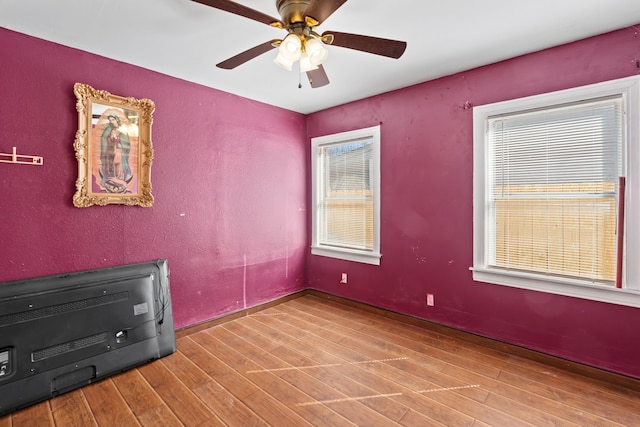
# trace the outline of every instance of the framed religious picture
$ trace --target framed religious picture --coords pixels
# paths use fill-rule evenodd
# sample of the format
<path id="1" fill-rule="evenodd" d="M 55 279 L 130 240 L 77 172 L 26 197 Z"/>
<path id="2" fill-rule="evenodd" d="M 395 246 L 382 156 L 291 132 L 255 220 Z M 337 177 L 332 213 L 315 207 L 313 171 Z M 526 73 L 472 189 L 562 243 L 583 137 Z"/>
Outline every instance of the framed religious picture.
<path id="1" fill-rule="evenodd" d="M 75 153 L 78 163 L 78 176 L 73 202 L 76 207 L 88 207 L 94 205 L 121 204 L 151 207 L 153 203 L 151 180 L 151 166 L 153 155 L 151 136 L 152 117 L 155 107 L 152 100 L 118 96 L 103 90 L 97 90 L 87 84 L 75 83 L 74 92 L 77 98 L 76 108 L 79 116 L 79 122 L 74 144 Z"/>

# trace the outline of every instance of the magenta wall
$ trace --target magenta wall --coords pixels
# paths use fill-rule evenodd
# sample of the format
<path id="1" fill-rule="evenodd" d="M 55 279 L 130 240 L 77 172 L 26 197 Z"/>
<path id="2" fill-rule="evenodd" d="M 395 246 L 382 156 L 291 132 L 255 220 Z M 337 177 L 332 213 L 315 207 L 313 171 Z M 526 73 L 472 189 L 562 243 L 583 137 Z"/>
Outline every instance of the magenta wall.
<path id="1" fill-rule="evenodd" d="M 7 152 L 15 145 L 20 153 L 44 156 L 44 166 L 0 165 L 0 282 L 164 258 L 169 260 L 176 327 L 190 325 L 310 287 L 640 378 L 640 341 L 637 337 L 638 309 L 473 282 L 468 269 L 472 262 L 472 110 L 465 107 L 582 85 L 639 73 L 640 37 L 635 29 L 628 29 L 448 77 L 310 115 L 304 116 L 2 29 L 0 33 L 0 132 L 0 151 Z M 308 255 L 309 137 L 372 126 L 382 122 L 382 264 L 378 267 Z M 72 146 L 78 122 L 72 86 L 77 81 L 120 95 L 151 98 L 156 104 L 152 134 L 155 151 L 152 173 L 154 208 L 111 206 L 80 209 L 71 206 L 78 166 Z M 425 293 L 435 293 L 436 307 L 426 308 Z M 349 274 L 349 285 L 338 285 L 341 271 Z"/>
<path id="2" fill-rule="evenodd" d="M 634 28 L 619 31 L 462 73 L 313 114 L 308 117 L 308 135 L 312 137 L 381 124 L 381 192 L 381 263 L 379 267 L 309 255 L 308 280 L 312 288 L 349 298 L 599 367 L 640 378 L 638 326 L 640 322 L 640 309 L 474 282 L 469 269 L 472 263 L 472 109 L 467 107 L 573 87 L 640 73 L 636 61 L 640 59 L 640 37 Z M 426 307 L 425 293 L 435 293 L 435 307 Z M 339 285 L 341 271 L 348 273 L 348 285 Z"/>
<path id="3" fill-rule="evenodd" d="M 306 218 L 306 152 L 304 116 L 87 53 L 0 29 L 0 120 L 0 152 L 10 152 L 15 145 L 19 153 L 44 156 L 44 166 L 0 164 L 0 281 L 6 281 L 167 258 L 170 269 L 175 327 L 183 327 L 306 288 L 304 264 L 307 250 Z M 117 206 L 76 208 L 72 205 L 77 169 L 73 143 L 78 124 L 73 86 L 76 81 L 119 95 L 153 99 L 156 105 L 152 134 L 155 155 L 152 168 L 153 208 Z"/>

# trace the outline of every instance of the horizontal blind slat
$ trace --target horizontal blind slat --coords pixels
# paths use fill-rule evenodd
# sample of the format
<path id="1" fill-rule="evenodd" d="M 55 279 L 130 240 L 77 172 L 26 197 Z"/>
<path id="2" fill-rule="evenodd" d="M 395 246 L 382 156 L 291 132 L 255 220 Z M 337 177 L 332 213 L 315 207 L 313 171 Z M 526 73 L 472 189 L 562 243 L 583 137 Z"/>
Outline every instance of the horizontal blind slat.
<path id="1" fill-rule="evenodd" d="M 373 195 L 371 179 L 372 146 L 374 141 L 368 139 L 334 144 L 321 147 L 320 152 L 325 166 L 323 172 L 324 190 L 317 211 L 323 225 L 319 239 L 321 244 L 340 247 L 358 249 L 373 249 Z"/>
<path id="2" fill-rule="evenodd" d="M 553 108 L 543 111 L 524 112 L 489 119 L 488 155 L 490 211 L 493 221 L 490 225 L 491 260 L 494 266 L 608 281 L 615 277 L 616 219 L 616 181 L 622 172 L 623 112 L 621 98 L 610 98 Z"/>

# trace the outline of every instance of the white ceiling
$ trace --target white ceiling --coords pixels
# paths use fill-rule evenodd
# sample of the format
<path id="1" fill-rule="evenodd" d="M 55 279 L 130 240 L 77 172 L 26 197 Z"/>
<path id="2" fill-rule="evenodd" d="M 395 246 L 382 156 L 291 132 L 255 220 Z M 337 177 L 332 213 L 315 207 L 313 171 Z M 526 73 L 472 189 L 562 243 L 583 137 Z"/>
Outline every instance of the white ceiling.
<path id="1" fill-rule="evenodd" d="M 308 113 L 546 48 L 640 23 L 640 0 L 349 0 L 317 28 L 319 32 L 333 30 L 406 41 L 408 45 L 404 56 L 397 60 L 328 45 L 329 56 L 324 65 L 331 83 L 324 87 L 312 89 L 302 74 L 302 88 L 298 89 L 299 73 L 285 71 L 272 63 L 277 51 L 268 52 L 232 70 L 218 69 L 215 64 L 247 49 L 272 39 L 282 38 L 287 32 L 188 0 L 0 0 L 0 27 L 51 41 L 294 111 Z M 274 0 L 237 0 L 237 2 L 279 19 Z"/>

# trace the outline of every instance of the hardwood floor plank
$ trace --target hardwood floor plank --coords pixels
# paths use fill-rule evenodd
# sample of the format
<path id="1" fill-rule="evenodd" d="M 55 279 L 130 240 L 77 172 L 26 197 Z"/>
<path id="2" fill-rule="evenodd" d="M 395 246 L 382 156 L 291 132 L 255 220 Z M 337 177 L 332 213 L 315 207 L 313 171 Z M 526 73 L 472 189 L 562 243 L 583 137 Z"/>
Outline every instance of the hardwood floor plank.
<path id="1" fill-rule="evenodd" d="M 302 323 L 308 330 L 316 332 L 320 330 L 319 335 L 323 336 L 329 340 L 340 341 L 340 345 L 344 345 L 349 344 L 350 347 L 357 347 L 359 356 L 369 354 L 369 360 L 399 359 L 386 362 L 402 371 L 410 372 L 423 378 L 428 378 L 431 383 L 428 388 L 438 388 L 461 387 L 469 385 L 443 374 L 439 373 L 448 363 L 441 361 L 437 364 L 433 363 L 431 358 L 427 355 L 414 352 L 395 353 L 391 355 L 385 352 L 380 352 L 376 349 L 369 348 L 368 343 L 368 339 L 353 340 L 345 341 L 345 338 L 339 337 L 332 338 L 331 334 L 337 329 L 330 325 L 323 327 L 317 327 L 311 322 L 302 317 L 296 317 L 296 323 Z M 481 401 L 485 399 L 487 395 L 486 391 L 470 388 L 461 388 L 460 393 Z M 292 314 L 295 316 L 300 316 L 300 312 Z M 362 349 L 368 349 L 366 353 Z M 402 358 L 403 354 L 407 359 Z M 425 354 L 429 354 L 428 350 Z"/>
<path id="2" fill-rule="evenodd" d="M 488 424 L 481 422 L 483 421 L 476 420 L 472 426 L 470 427 L 493 427 Z"/>
<path id="3" fill-rule="evenodd" d="M 568 360 L 555 357 L 551 355 L 513 345 L 494 339 L 481 336 L 441 324 L 386 310 L 340 297 L 312 290 L 308 290 L 306 294 L 301 296 L 309 297 L 334 305 L 374 315 L 378 318 L 389 319 L 406 325 L 407 329 L 413 328 L 422 329 L 430 333 L 436 333 L 464 344 L 464 348 L 469 346 L 480 352 L 485 351 L 503 353 L 507 357 L 541 364 L 546 366 L 552 370 L 556 369 L 565 374 L 577 375 L 584 378 L 588 378 L 590 382 L 604 384 L 607 388 L 616 387 L 618 393 L 632 395 L 635 401 L 640 395 L 639 378 L 634 378 Z"/>
<path id="4" fill-rule="evenodd" d="M 218 352 L 216 348 L 217 341 L 211 336 L 202 331 L 197 333 L 180 341 L 179 350 L 183 355 L 196 364 L 211 377 L 230 374 L 235 374 L 234 370 L 214 355 Z"/>
<path id="5" fill-rule="evenodd" d="M 139 426 L 140 424 L 115 386 L 111 379 L 105 379 L 83 387 L 81 390 L 90 407 L 97 424 L 101 426 Z"/>
<path id="6" fill-rule="evenodd" d="M 358 320 L 365 323 L 364 327 L 378 327 L 382 330 L 389 330 L 398 331 L 410 338 L 418 338 L 422 341 L 431 346 L 447 352 L 455 353 L 461 349 L 461 347 L 456 339 L 449 336 L 443 335 L 415 325 L 408 324 L 405 322 L 367 312 L 356 310 L 350 307 L 309 295 L 296 301 L 301 304 L 321 309 L 323 312 L 328 311 L 338 313 L 343 317 L 350 319 L 350 324 L 354 320 Z"/>
<path id="7" fill-rule="evenodd" d="M 499 380 L 517 387 L 522 387 L 526 382 L 526 388 L 540 395 L 578 409 L 620 424 L 626 426 L 631 426 L 640 425 L 640 413 L 631 407 L 622 405 L 614 396 L 598 396 L 598 393 L 592 393 L 592 388 L 585 386 L 581 389 L 574 389 L 573 392 L 567 392 L 563 383 L 558 388 L 558 384 L 551 384 L 544 379 L 536 376 L 520 376 L 510 373 L 504 372 L 500 375 Z"/>
<path id="8" fill-rule="evenodd" d="M 232 374 L 216 375 L 215 378 L 216 382 L 226 389 L 234 396 L 242 401 L 252 394 L 260 391 L 260 388 L 245 377 L 237 374 L 236 372 Z"/>
<path id="9" fill-rule="evenodd" d="M 329 427 L 339 425 L 351 425 L 347 418 L 341 416 L 339 412 L 333 410 L 330 405 L 317 404 L 317 401 L 290 383 L 283 380 L 279 377 L 273 382 L 270 375 L 263 373 L 252 375 L 254 382 L 264 390 L 268 390 L 269 396 L 282 403 L 293 412 L 300 416 L 315 426 L 324 426 Z M 370 419 L 375 420 L 377 416 L 372 415 Z"/>
<path id="10" fill-rule="evenodd" d="M 202 387 L 212 381 L 211 377 L 190 360 L 186 356 L 180 352 L 176 352 L 169 357 L 166 357 L 160 360 L 166 367 L 170 371 L 179 378 L 182 383 L 189 389 L 191 390 Z"/>
<path id="11" fill-rule="evenodd" d="M 296 345 L 296 341 L 291 337 L 285 337 L 284 340 L 281 344 L 287 344 L 287 347 L 283 346 L 275 350 L 272 354 L 278 352 L 283 354 L 283 356 L 295 350 L 303 350 L 303 348 Z M 324 359 L 320 360 L 315 359 L 310 361 L 308 360 L 301 360 L 298 355 L 294 360 L 303 366 L 307 366 L 324 362 L 341 362 L 343 366 L 355 367 L 355 365 L 345 364 L 344 360 L 335 358 L 335 357 L 331 360 Z M 239 322 L 234 322 L 234 330 L 247 336 L 252 340 L 251 331 L 243 330 L 237 326 Z M 357 379 L 353 372 L 338 372 L 339 378 L 350 378 L 353 380 Z M 328 368 L 322 368 L 312 369 L 309 373 L 313 373 L 316 378 L 320 379 L 317 373 L 320 370 L 326 369 L 329 370 L 338 368 L 326 367 Z M 409 409 L 406 406 L 392 418 L 402 418 Z M 283 335 L 275 330 L 270 331 L 266 331 L 267 334 L 273 338 L 277 335 L 279 335 L 281 339 Z M 293 383 L 297 384 L 292 377 L 296 375 L 296 371 L 287 374 L 287 379 Z M 264 329 L 253 323 L 252 326 L 255 326 L 255 329 L 260 329 L 259 332 L 265 332 Z M 449 426 L 458 425 L 470 425 L 470 419 L 469 422 L 462 424 L 448 423 Z M 336 383 L 333 379 L 325 380 L 321 382 L 334 384 Z M 374 383 L 379 383 L 381 378 L 375 377 L 373 380 Z M 253 318 L 248 320 L 243 319 L 242 322 L 245 323 L 252 322 Z M 266 322 L 270 322 L 270 319 L 262 318 L 259 319 Z M 301 380 L 302 384 L 298 387 L 305 387 L 304 380 Z M 430 424 L 436 424 L 434 420 L 430 420 Z M 340 380 L 341 383 L 344 380 Z M 382 390 L 378 390 L 379 393 Z M 399 402 L 395 402 L 396 405 Z"/>
<path id="12" fill-rule="evenodd" d="M 444 426 L 448 427 L 451 425 L 445 424 L 441 424 L 427 417 L 421 413 L 411 409 L 399 420 L 398 424 L 405 427 L 437 427 Z"/>
<path id="13" fill-rule="evenodd" d="M 484 405 L 475 405 L 474 402 L 465 400 L 466 398 L 460 395 L 458 389 L 452 393 L 445 393 L 435 394 L 429 397 L 451 408 L 459 408 L 466 413 L 470 420 L 474 418 L 481 418 L 497 425 L 509 425 L 513 426 L 530 424 L 517 419 L 505 413 L 497 411 L 486 411 Z M 376 349 L 372 350 L 368 349 L 366 343 L 360 343 L 358 346 L 358 354 L 368 356 L 365 360 L 380 359 L 384 359 L 386 354 L 380 352 Z M 327 327 L 325 331 L 320 333 L 325 340 L 331 341 L 331 333 L 332 325 L 327 325 L 316 327 L 314 322 L 300 323 L 306 329 L 315 331 L 319 328 Z M 384 362 L 396 365 L 400 363 L 406 363 L 404 360 Z M 299 313 L 295 315 L 303 317 L 298 317 L 294 323 L 299 323 L 304 316 Z M 427 385 L 427 388 L 438 389 L 444 388 L 439 386 Z M 338 336 L 336 339 L 342 344 L 346 340 L 342 337 Z M 433 376 L 433 372 L 429 372 L 428 375 Z M 374 350 L 375 354 L 368 353 Z M 459 391 L 466 391 L 469 389 L 463 389 Z M 285 310 L 284 306 L 279 309 Z"/>
<path id="14" fill-rule="evenodd" d="M 262 418 L 250 409 L 240 400 L 219 384 L 216 382 L 210 382 L 192 391 L 229 426 L 262 427 L 267 427 L 268 425 Z"/>
<path id="15" fill-rule="evenodd" d="M 236 375 L 233 370 L 196 342 L 189 338 L 180 342 L 181 352 L 190 360 L 210 375 L 213 381 L 193 391 L 199 398 L 225 422 L 231 426 L 238 425 L 245 426 L 261 426 L 267 423 L 243 402 L 243 398 L 257 391 L 258 387 L 251 383 L 243 377 Z M 208 337 L 204 333 L 200 337 Z M 221 380 L 220 384 L 216 379 Z M 224 384 L 230 388 L 225 388 Z M 231 392 L 235 391 L 237 395 Z"/>
<path id="16" fill-rule="evenodd" d="M 361 400 L 362 404 L 374 410 L 392 421 L 397 422 L 410 408 L 393 398 L 401 394 L 403 390 L 396 384 L 385 381 L 381 377 L 373 378 L 363 378 L 360 370 L 350 365 L 343 364 L 339 366 L 314 369 L 313 372 L 314 378 L 325 384 L 331 384 L 335 390 L 355 400 L 364 397 L 368 397 Z"/>
<path id="17" fill-rule="evenodd" d="M 239 399 L 249 408 L 270 424 L 281 422 L 293 425 L 312 425 L 301 417 L 280 401 L 272 397 L 252 381 L 246 377 L 246 371 L 260 367 L 261 366 L 251 362 L 233 348 L 228 346 L 209 333 L 210 330 L 204 330 L 191 337 L 195 343 L 214 352 L 207 357 L 201 354 L 199 359 L 206 364 L 208 359 L 217 359 L 214 363 L 216 370 L 220 371 L 220 363 L 224 363 L 227 367 L 226 372 L 221 374 L 213 374 L 213 378 L 223 387 Z M 192 352 L 197 349 L 191 348 Z"/>
<path id="18" fill-rule="evenodd" d="M 485 357 L 481 358 L 486 362 L 497 364 L 502 368 L 508 368 L 512 367 L 512 363 L 513 361 L 506 357 L 495 357 L 495 350 L 493 355 L 492 353 L 489 358 Z M 302 300 L 295 301 L 296 308 L 307 313 L 310 313 L 319 317 L 319 313 L 311 308 L 296 305 L 303 304 Z M 353 329 L 359 333 L 363 332 L 367 328 L 371 328 L 373 324 L 372 322 L 366 322 L 368 326 L 364 328 L 357 326 Z M 459 366 L 445 368 L 447 373 L 451 373 L 451 371 L 462 371 Z M 470 359 L 474 348 L 471 345 L 468 350 L 464 350 Z M 541 414 L 537 411 L 527 406 L 527 410 L 533 413 Z M 325 318 L 330 317 L 332 314 L 326 315 L 325 313 Z M 606 413 L 610 416 L 612 415 L 610 411 Z M 560 421 L 556 420 L 556 424 L 560 423 Z M 598 417 L 593 419 L 598 420 Z"/>
<path id="19" fill-rule="evenodd" d="M 347 375 L 338 373 L 335 369 L 340 367 L 327 366 L 327 367 L 319 366 L 318 361 L 306 357 L 301 354 L 296 352 L 290 347 L 286 347 L 280 346 L 270 353 L 279 358 L 291 366 L 297 367 L 314 366 L 318 366 L 310 370 L 314 380 L 319 380 L 325 384 L 334 384 L 333 389 L 347 396 L 337 400 L 342 400 L 360 396 L 370 396 L 383 395 L 394 393 L 394 391 L 384 390 L 385 386 L 380 386 L 378 390 L 370 387 L 366 387 L 355 379 L 353 371 Z M 364 400 L 363 404 L 370 407 L 391 420 L 397 420 L 409 409 L 401 405 L 391 399 L 383 398 L 373 398 Z M 252 342 L 260 334 L 252 334 L 248 331 L 242 329 L 240 333 L 249 338 Z M 323 379 L 322 374 L 330 376 L 339 376 L 339 380 L 335 381 L 331 379 Z M 231 328 L 244 320 L 244 318 L 233 324 L 225 325 L 227 329 Z"/>
<path id="20" fill-rule="evenodd" d="M 274 325 L 282 331 L 303 340 L 309 348 L 309 351 L 322 351 L 326 352 L 330 349 L 330 353 L 337 356 L 343 360 L 358 361 L 366 361 L 367 359 L 357 351 L 341 345 L 330 339 L 335 337 L 329 333 L 329 339 L 326 339 L 315 331 L 310 330 L 316 327 L 303 320 L 297 325 L 292 324 L 297 322 L 301 319 L 296 319 L 295 316 L 288 315 L 285 319 L 279 317 L 272 319 L 270 325 Z M 434 366 L 434 369 L 442 368 L 443 364 L 439 366 Z M 321 335 L 325 330 L 320 330 Z"/>
<path id="21" fill-rule="evenodd" d="M 156 406 L 144 412 L 137 417 L 142 426 L 147 427 L 180 427 L 184 425 L 167 406 Z"/>
<path id="22" fill-rule="evenodd" d="M 273 426 L 313 426 L 312 422 L 305 419 L 296 413 L 292 411 L 268 393 L 262 390 L 258 391 L 250 395 L 244 400 L 246 404 L 262 417 L 268 423 Z"/>
<path id="23" fill-rule="evenodd" d="M 142 366 L 138 368 L 142 375 L 164 402 L 178 418 L 181 422 L 188 426 L 211 425 L 225 425 L 213 412 L 211 412 L 207 407 L 197 396 L 190 391 L 187 386 L 183 383 L 162 363 L 161 359 Z"/>
<path id="24" fill-rule="evenodd" d="M 513 357 L 510 363 L 510 368 L 503 370 L 522 376 L 531 376 L 539 379 L 542 378 L 560 388 L 573 393 L 577 391 L 582 393 L 585 387 L 590 387 L 592 394 L 596 394 L 606 401 L 614 396 L 622 405 L 637 409 L 640 414 L 640 387 L 634 388 L 625 388 L 620 386 L 566 371 L 554 366 L 550 366 L 539 362 Z"/>
<path id="25" fill-rule="evenodd" d="M 115 385 L 139 421 L 144 426 L 162 425 L 173 426 L 183 425 L 166 405 L 141 374 L 138 369 L 133 369 L 117 375 L 112 378 Z"/>
<path id="26" fill-rule="evenodd" d="M 361 337 L 363 328 L 357 328 L 353 331 L 347 331 L 341 330 L 337 324 L 331 324 L 332 319 L 336 320 L 329 315 L 324 319 L 330 319 L 323 322 L 320 318 L 320 314 L 310 306 L 306 306 L 304 311 L 298 310 L 297 316 L 299 320 L 312 316 L 316 316 L 307 322 L 312 329 L 315 325 L 320 325 L 314 328 L 325 328 L 345 336 L 338 339 L 342 345 L 357 346 L 359 350 L 362 354 L 369 354 L 372 359 L 380 358 L 384 358 L 384 353 L 380 353 L 380 346 L 369 346 L 369 337 Z M 508 413 L 496 411 L 493 413 L 488 412 L 483 405 L 477 405 L 475 402 L 466 400 L 456 390 L 452 393 L 436 393 L 432 398 L 437 400 L 442 403 L 451 407 L 463 407 L 466 414 L 474 418 L 492 422 L 510 423 L 510 425 L 528 425 L 524 421 L 511 416 Z M 406 360 L 399 360 L 393 362 L 395 366 L 406 364 Z M 443 387 L 436 387 L 436 389 L 448 389 L 457 386 L 447 385 Z M 381 348 L 390 350 L 395 347 L 386 345 Z M 393 353 L 395 355 L 402 355 L 403 351 L 399 350 Z M 491 376 L 497 376 L 498 370 L 491 372 Z M 469 391 L 475 389 L 469 388 L 462 388 L 461 391 Z M 469 368 L 470 364 L 466 362 L 463 364 L 465 368 Z M 346 336 L 349 334 L 357 336 L 359 338 L 353 338 Z M 375 341 L 375 337 L 371 336 L 370 339 Z M 297 305 L 293 301 L 290 305 Z M 470 365 L 473 366 L 478 370 L 474 364 Z"/>
<path id="27" fill-rule="evenodd" d="M 263 350 L 231 332 L 222 325 L 208 331 L 219 343 L 221 348 L 225 348 L 228 350 L 218 355 L 225 363 L 240 373 L 256 370 L 274 370 L 274 375 L 278 375 L 278 369 L 285 368 L 290 368 L 289 364 Z"/>
<path id="28" fill-rule="evenodd" d="M 220 384 L 236 396 L 242 396 L 243 403 L 267 422 L 272 425 L 280 423 L 284 425 L 313 425 L 290 408 L 288 400 L 290 396 L 280 396 L 277 392 L 276 375 L 269 374 L 269 378 L 262 384 L 255 384 L 255 377 L 252 381 L 246 377 L 246 367 L 254 368 L 258 367 L 253 364 L 248 365 L 243 363 L 242 356 L 233 349 L 225 346 L 222 342 L 218 342 L 217 347 L 223 353 L 227 353 L 231 356 L 225 360 L 231 363 L 239 362 L 235 367 L 238 371 L 233 374 L 228 374 L 214 377 Z"/>
<path id="29" fill-rule="evenodd" d="M 545 425 L 560 427 L 577 427 L 579 425 L 564 419 L 560 418 L 548 413 L 535 409 L 526 403 L 515 400 L 509 399 L 501 395 L 492 393 L 485 403 L 490 408 L 494 408 L 500 411 L 504 410 L 504 408 L 508 408 L 508 414 L 536 426 L 547 426 Z"/>
<path id="30" fill-rule="evenodd" d="M 408 350 L 401 346 L 385 340 L 381 336 L 382 332 L 377 332 L 371 333 L 370 327 L 354 328 L 354 322 L 344 322 L 344 325 L 339 322 L 343 318 L 329 310 L 323 310 L 310 304 L 304 304 L 304 302 L 295 301 L 288 305 L 296 308 L 301 314 L 306 314 L 308 319 L 313 323 L 321 325 L 335 325 L 336 330 L 354 340 L 369 341 L 370 345 L 379 347 L 383 351 L 394 352 L 399 355 Z M 460 350 L 458 347 L 455 352 L 446 351 L 433 347 L 429 347 L 429 355 L 439 360 L 482 373 L 495 378 L 501 370 L 493 364 L 494 360 L 486 361 L 481 356 L 472 358 L 459 355 Z"/>
<path id="31" fill-rule="evenodd" d="M 10 427 L 31 427 L 36 426 L 40 427 L 55 426 L 55 422 L 51 413 L 50 401 L 44 401 L 18 411 L 14 413 L 11 417 L 12 422 Z"/>
<path id="32" fill-rule="evenodd" d="M 522 402 L 526 402 L 528 406 L 581 426 L 588 426 L 592 427 L 603 426 L 613 426 L 618 424 L 607 420 L 591 413 L 589 409 L 590 404 L 586 404 L 579 408 L 535 393 L 535 390 L 531 390 L 530 384 L 526 382 L 514 386 L 501 381 L 488 378 L 482 376 L 468 371 L 463 371 L 452 366 L 445 368 L 444 372 L 469 383 L 479 384 L 483 388 L 490 390 L 494 394 L 510 398 Z"/>
<path id="33" fill-rule="evenodd" d="M 295 404 L 306 408 L 325 408 L 328 410 L 334 411 L 349 422 L 356 425 L 362 425 L 363 420 L 369 420 L 372 425 L 389 425 L 393 424 L 392 420 L 377 411 L 369 405 L 364 404 L 367 400 L 380 400 L 384 398 L 378 394 L 368 395 L 349 395 L 336 390 L 335 384 L 327 384 L 316 377 L 316 373 L 313 370 L 307 373 L 297 370 L 293 370 L 285 373 L 281 378 L 291 386 L 296 388 L 306 395 L 306 398 L 299 399 Z"/>
<path id="34" fill-rule="evenodd" d="M 374 316 L 375 320 L 368 321 L 368 326 L 359 330 L 363 332 L 370 332 L 375 335 L 418 352 L 422 352 L 426 349 L 432 350 L 436 349 L 459 356 L 467 357 L 490 366 L 500 368 L 512 362 L 511 356 L 502 352 L 468 342 L 459 342 L 454 339 L 427 330 L 413 325 L 408 325 L 398 321 L 384 317 Z M 321 300 L 323 311 L 335 312 L 338 317 L 349 315 L 351 319 L 355 317 L 347 309 L 339 306 L 328 306 Z"/>
<path id="35" fill-rule="evenodd" d="M 51 410 L 56 426 L 61 427 L 89 427 L 98 425 L 94 417 L 90 407 L 84 396 L 83 392 L 79 389 L 77 389 L 58 396 L 50 400 Z"/>
<path id="36" fill-rule="evenodd" d="M 483 359 L 502 370 L 511 368 L 514 366 L 522 367 L 523 359 L 499 351 L 491 348 L 487 348 L 474 343 L 468 343 L 463 340 L 455 351 L 459 355 L 464 354 L 471 358 Z M 390 321 L 394 326 L 385 326 L 384 323 L 387 319 L 386 317 L 377 316 L 379 320 L 375 321 L 373 324 L 376 328 L 380 328 L 385 331 L 385 338 L 395 342 L 394 336 L 410 337 L 420 344 L 410 347 L 419 351 L 426 351 L 422 343 L 423 339 L 420 338 L 421 331 L 425 330 L 428 334 L 430 332 L 421 327 L 413 325 L 407 325 L 408 332 L 404 332 L 403 323 L 395 320 Z M 445 369 L 447 373 L 451 375 L 455 372 L 464 372 L 464 370 L 452 369 L 452 365 L 448 365 Z M 341 307 L 341 311 L 348 312 L 348 308 Z M 406 339 L 402 344 L 407 346 Z M 323 304 L 328 304 L 325 300 Z"/>
<path id="37" fill-rule="evenodd" d="M 417 407 L 423 408 L 425 412 L 449 426 L 469 426 L 473 420 L 469 417 L 465 417 L 460 413 L 416 394 L 413 391 L 423 389 L 428 384 L 423 380 L 413 376 L 414 390 L 405 390 L 406 384 L 402 384 L 402 381 L 397 381 L 399 372 L 395 371 L 385 378 L 403 388 L 407 393 L 401 397 L 393 398 L 405 404 L 406 408 Z M 337 363 L 359 369 L 359 378 L 364 374 L 369 374 L 369 367 L 377 367 L 384 366 L 390 369 L 395 369 L 383 363 L 351 364 L 347 361 L 336 356 L 332 356 L 324 350 L 320 353 L 324 356 L 321 360 L 313 359 L 316 364 L 327 363 Z M 243 320 L 243 323 L 253 322 L 254 329 L 264 333 L 274 339 L 282 338 L 282 325 L 276 324 L 280 320 L 265 318 L 259 318 L 263 323 L 262 327 L 253 319 Z M 298 335 L 298 331 L 292 331 L 292 336 L 285 337 L 283 342 L 287 342 L 287 348 L 277 349 L 273 352 L 281 351 L 287 353 L 293 350 L 304 353 L 310 348 L 315 349 L 308 353 L 311 357 L 319 353 L 316 349 L 323 349 L 323 345 L 316 340 L 313 347 L 300 343 L 293 337 Z M 385 376 L 374 370 L 373 376 L 369 376 L 369 381 L 374 384 L 379 382 Z M 356 379 L 356 375 L 349 372 L 343 372 L 344 376 Z M 273 328 L 265 331 L 264 327 Z M 240 331 L 247 335 L 248 331 Z"/>
<path id="38" fill-rule="evenodd" d="M 222 347 L 228 345 L 223 357 L 226 362 L 241 374 L 264 390 L 269 390 L 269 393 L 293 412 L 313 421 L 312 424 L 331 425 L 340 425 L 345 420 L 331 409 L 323 405 L 299 405 L 313 400 L 311 397 L 280 378 L 280 377 L 290 371 L 281 370 L 291 368 L 291 365 L 269 354 L 263 354 L 257 359 L 262 361 L 262 365 L 255 360 L 243 359 L 246 355 L 260 353 L 259 349 L 231 332 L 224 328 L 217 329 L 210 334 L 215 334 L 219 341 L 218 346 Z M 386 421 L 371 411 L 367 411 L 368 418 L 385 426 Z M 333 394 L 332 399 L 343 399 L 349 396 Z M 357 407 L 352 410 L 357 414 L 366 409 Z M 313 381 L 313 377 L 307 377 L 306 381 Z M 274 369 L 278 371 L 269 371 Z"/>
<path id="39" fill-rule="evenodd" d="M 498 357 L 496 358 L 492 355 L 491 357 L 495 359 L 495 363 L 498 363 L 501 367 L 506 368 L 510 367 L 510 362 L 508 358 L 502 358 Z M 445 368 L 447 373 L 465 372 L 466 371 L 456 366 L 454 369 L 451 365 Z M 384 337 L 393 342 L 399 342 L 392 336 Z M 592 416 L 591 422 L 597 422 L 602 420 Z M 566 410 L 571 408 L 565 406 L 562 414 L 566 414 Z M 533 409 L 529 408 L 529 412 L 530 411 L 534 412 L 538 410 L 534 408 Z M 358 327 L 358 331 L 366 331 L 366 328 L 362 329 Z M 576 412 L 583 416 L 583 412 Z M 422 350 L 426 352 L 427 348 L 424 348 Z M 556 424 L 560 424 L 560 421 L 557 421 Z M 394 331 L 394 333 L 398 333 L 400 331 Z M 411 348 L 418 349 L 415 346 Z M 472 347 L 468 350 L 470 351 L 473 349 Z M 561 417 L 563 415 L 559 414 L 557 415 Z M 490 361 L 492 360 L 484 358 Z M 581 416 L 577 418 L 582 418 Z"/>

